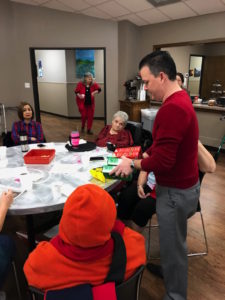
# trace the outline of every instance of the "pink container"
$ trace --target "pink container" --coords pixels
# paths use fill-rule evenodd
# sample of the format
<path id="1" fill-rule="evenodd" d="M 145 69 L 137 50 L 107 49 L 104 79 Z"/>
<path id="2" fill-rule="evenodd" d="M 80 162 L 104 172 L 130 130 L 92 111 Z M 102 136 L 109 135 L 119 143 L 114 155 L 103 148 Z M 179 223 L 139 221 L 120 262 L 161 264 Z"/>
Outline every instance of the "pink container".
<path id="1" fill-rule="evenodd" d="M 70 142 L 72 146 L 78 146 L 79 144 L 80 135 L 79 137 L 79 131 L 72 131 L 70 135 Z"/>

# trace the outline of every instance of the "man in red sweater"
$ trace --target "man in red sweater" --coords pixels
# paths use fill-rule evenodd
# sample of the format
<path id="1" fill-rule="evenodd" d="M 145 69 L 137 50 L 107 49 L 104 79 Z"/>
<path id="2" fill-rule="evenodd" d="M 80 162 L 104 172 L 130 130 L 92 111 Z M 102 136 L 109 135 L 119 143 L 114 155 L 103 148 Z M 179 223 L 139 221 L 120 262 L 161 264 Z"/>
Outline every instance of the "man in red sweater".
<path id="1" fill-rule="evenodd" d="M 200 191 L 200 187 L 198 177 L 198 165 L 197 161 L 198 153 L 198 135 L 199 135 L 197 118 L 187 93 L 180 88 L 176 80 L 176 66 L 171 56 L 165 51 L 156 51 L 143 58 L 139 65 L 141 77 L 145 84 L 145 89 L 149 91 L 151 98 L 158 101 L 162 101 L 162 106 L 157 113 L 152 134 L 153 136 L 153 144 L 146 152 L 143 160 L 133 160 L 123 157 L 121 164 L 111 172 L 117 175 L 126 176 L 132 172 L 132 167 L 149 172 L 154 172 L 157 184 L 156 189 L 157 200 L 156 205 L 156 210 L 160 231 L 160 250 L 161 262 L 166 290 L 166 294 L 164 300 L 174 299 L 175 300 L 182 300 L 187 299 L 187 275 L 188 267 L 186 242 L 187 226 L 187 219 L 196 212 Z"/>

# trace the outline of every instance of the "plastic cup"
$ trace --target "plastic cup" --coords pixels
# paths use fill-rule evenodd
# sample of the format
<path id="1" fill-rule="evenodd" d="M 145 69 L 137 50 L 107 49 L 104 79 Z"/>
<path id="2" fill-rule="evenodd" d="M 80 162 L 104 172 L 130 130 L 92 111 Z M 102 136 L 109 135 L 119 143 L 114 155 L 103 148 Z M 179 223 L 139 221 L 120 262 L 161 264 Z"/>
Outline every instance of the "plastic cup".
<path id="1" fill-rule="evenodd" d="M 79 131 L 72 131 L 70 135 L 70 141 L 72 146 L 78 146 L 79 144 L 80 134 L 79 136 Z"/>

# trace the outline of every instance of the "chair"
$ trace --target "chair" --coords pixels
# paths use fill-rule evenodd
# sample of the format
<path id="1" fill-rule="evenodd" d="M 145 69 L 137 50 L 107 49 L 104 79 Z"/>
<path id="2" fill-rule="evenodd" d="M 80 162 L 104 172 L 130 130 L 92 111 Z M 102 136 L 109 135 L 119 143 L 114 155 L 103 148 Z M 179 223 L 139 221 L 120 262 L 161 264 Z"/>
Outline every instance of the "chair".
<path id="1" fill-rule="evenodd" d="M 120 300 L 128 299 L 131 300 L 137 300 L 139 299 L 140 287 L 142 276 L 145 266 L 141 266 L 136 272 L 133 276 L 126 281 L 121 283 L 121 284 L 116 287 L 117 299 Z"/>
<path id="2" fill-rule="evenodd" d="M 137 122 L 132 121 L 128 121 L 125 128 L 126 129 L 130 131 L 134 142 L 135 147 L 136 146 L 141 146 L 143 152 L 148 148 L 151 146 L 152 142 L 153 141 L 151 132 L 147 130 L 143 129 L 142 124 Z"/>
<path id="3" fill-rule="evenodd" d="M 16 286 L 19 300 L 22 300 L 21 292 L 19 284 L 19 280 L 18 279 L 16 267 L 15 262 L 13 259 L 12 262 L 11 262 L 14 275 Z"/>
<path id="4" fill-rule="evenodd" d="M 11 131 L 6 132 L 8 133 L 2 133 L 3 145 L 4 146 L 8 147 L 12 147 L 15 146 L 15 145 L 11 137 Z"/>
<path id="5" fill-rule="evenodd" d="M 123 282 L 117 286 L 116 287 L 117 300 L 122 300 L 126 299 L 133 300 L 139 300 L 140 287 L 142 276 L 145 266 L 140 266 L 132 277 L 130 277 L 127 281 Z M 44 292 L 35 288 L 31 286 L 29 286 L 28 288 L 31 298 L 29 299 L 34 300 L 43 300 L 44 298 Z"/>
<path id="6" fill-rule="evenodd" d="M 205 227 L 202 213 L 201 208 L 200 199 L 199 199 L 197 208 L 196 213 L 198 213 L 200 214 L 202 227 L 203 235 L 205 246 L 205 251 L 200 252 L 188 253 L 188 257 L 199 256 L 203 256 L 208 254 L 208 244 L 207 240 Z M 161 259 L 158 257 L 154 257 L 150 256 L 150 244 L 151 228 L 158 228 L 158 226 L 157 224 L 151 225 L 151 220 L 149 220 L 149 224 L 147 226 L 149 231 L 148 235 L 149 239 L 148 244 L 147 256 L 148 258 L 157 259 Z M 225 142 L 225 135 L 222 139 L 217 151 L 216 152 L 213 157 L 214 157 L 215 162 L 217 162 L 219 155 L 223 145 Z M 199 170 L 199 176 L 200 186 L 201 184 L 205 174 Z"/>
<path id="7" fill-rule="evenodd" d="M 137 122 L 132 121 L 128 121 L 125 128 L 126 129 L 130 131 L 134 142 L 134 145 L 141 145 L 142 135 L 142 124 Z"/>
<path id="8" fill-rule="evenodd" d="M 199 213 L 201 218 L 202 229 L 204 241 L 205 246 L 205 250 L 201 252 L 196 252 L 192 253 L 192 252 L 187 254 L 188 257 L 199 256 L 203 256 L 208 254 L 208 244 L 207 240 L 206 233 L 203 216 L 202 214 L 200 202 L 200 199 L 199 199 L 197 208 L 196 213 Z M 151 229 L 155 229 L 159 227 L 159 225 L 157 224 L 151 224 L 151 220 L 149 220 L 149 222 L 147 226 L 148 230 L 148 239 L 147 258 L 150 259 L 160 259 L 160 257 L 156 256 L 151 256 L 150 253 L 150 245 Z M 199 174 L 200 186 L 205 174 L 200 171 L 199 170 Z"/>

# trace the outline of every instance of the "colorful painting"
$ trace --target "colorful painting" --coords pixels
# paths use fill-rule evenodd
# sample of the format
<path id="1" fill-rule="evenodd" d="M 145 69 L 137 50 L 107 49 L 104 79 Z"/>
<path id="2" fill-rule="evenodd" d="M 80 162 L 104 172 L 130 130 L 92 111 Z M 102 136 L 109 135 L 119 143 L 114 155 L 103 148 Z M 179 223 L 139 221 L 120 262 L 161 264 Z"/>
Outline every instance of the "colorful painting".
<path id="1" fill-rule="evenodd" d="M 80 49 L 79 50 L 75 50 L 76 60 L 76 77 L 78 78 L 82 78 L 86 72 L 88 72 L 92 73 L 93 77 L 95 77 L 94 60 L 94 50 Z"/>

